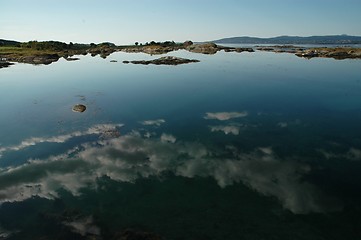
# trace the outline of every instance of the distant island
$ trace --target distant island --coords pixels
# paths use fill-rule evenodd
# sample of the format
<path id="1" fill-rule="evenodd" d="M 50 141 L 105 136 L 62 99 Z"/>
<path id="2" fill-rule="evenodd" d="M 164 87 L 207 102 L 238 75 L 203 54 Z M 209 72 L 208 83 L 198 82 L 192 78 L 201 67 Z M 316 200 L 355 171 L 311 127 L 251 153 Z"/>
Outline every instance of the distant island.
<path id="1" fill-rule="evenodd" d="M 245 36 L 241 37 L 236 37 L 224 38 L 216 40 L 210 41 L 219 44 L 308 44 L 312 45 L 323 44 L 321 45 L 328 44 L 342 45 L 351 44 L 361 44 L 361 36 L 337 35 L 327 35 L 325 36 L 311 36 L 307 37 L 293 36 L 282 36 L 267 38 L 261 38 Z"/>

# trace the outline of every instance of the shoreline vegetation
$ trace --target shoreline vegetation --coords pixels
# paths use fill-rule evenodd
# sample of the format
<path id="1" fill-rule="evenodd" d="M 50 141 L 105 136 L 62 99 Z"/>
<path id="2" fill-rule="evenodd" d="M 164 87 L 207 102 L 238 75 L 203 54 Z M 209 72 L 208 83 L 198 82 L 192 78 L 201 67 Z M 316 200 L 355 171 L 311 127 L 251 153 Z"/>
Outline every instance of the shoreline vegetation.
<path id="1" fill-rule="evenodd" d="M 71 61 L 79 60 L 76 56 L 89 54 L 93 57 L 98 55 L 105 59 L 111 54 L 115 52 L 140 53 L 144 53 L 152 55 L 160 55 L 175 51 L 182 50 L 203 54 L 215 54 L 219 51 L 240 53 L 244 52 L 265 51 L 279 53 L 291 53 L 297 56 L 310 59 L 315 57 L 332 58 L 340 60 L 345 59 L 361 59 L 361 48 L 343 47 L 302 47 L 290 45 L 260 46 L 242 48 L 236 47 L 229 47 L 218 45 L 214 43 L 200 43 L 195 44 L 191 41 L 187 41 L 183 43 L 175 43 L 174 41 L 141 43 L 136 42 L 134 45 L 122 46 L 117 46 L 112 43 L 106 42 L 98 44 L 90 43 L 91 44 L 66 43 L 55 41 L 47 41 L 43 42 L 33 41 L 23 43 L 12 41 L 0 40 L 0 68 L 5 68 L 17 63 L 25 63 L 37 65 L 40 64 L 50 64 L 57 61 L 61 58 Z M 193 62 L 197 62 L 197 60 L 191 59 L 181 59 L 174 57 L 169 57 L 148 61 L 139 61 L 133 64 L 175 65 Z M 123 61 L 123 63 L 129 63 L 129 61 Z"/>

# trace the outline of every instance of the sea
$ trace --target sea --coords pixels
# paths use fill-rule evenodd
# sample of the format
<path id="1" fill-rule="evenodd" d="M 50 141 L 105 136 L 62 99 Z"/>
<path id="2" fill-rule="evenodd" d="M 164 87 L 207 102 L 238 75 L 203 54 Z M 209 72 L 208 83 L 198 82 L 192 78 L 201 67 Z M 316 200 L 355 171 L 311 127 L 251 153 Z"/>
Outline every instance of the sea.
<path id="1" fill-rule="evenodd" d="M 181 50 L 162 55 L 117 52 L 104 59 L 99 57 L 79 56 L 80 61 L 67 61 L 63 59 L 49 65 L 16 64 L 0 71 L 0 239 L 110 239 L 135 240 L 139 239 L 204 240 L 218 239 L 271 240 L 323 240 L 361 240 L 361 60 L 350 59 L 340 60 L 325 58 L 304 59 L 288 53 L 257 52 L 251 53 L 219 52 L 213 55 L 204 55 Z M 124 64 L 123 61 L 156 59 L 163 56 L 173 56 L 200 60 L 200 62 L 174 66 Z M 72 111 L 75 104 L 84 104 L 87 110 L 81 113 Z"/>

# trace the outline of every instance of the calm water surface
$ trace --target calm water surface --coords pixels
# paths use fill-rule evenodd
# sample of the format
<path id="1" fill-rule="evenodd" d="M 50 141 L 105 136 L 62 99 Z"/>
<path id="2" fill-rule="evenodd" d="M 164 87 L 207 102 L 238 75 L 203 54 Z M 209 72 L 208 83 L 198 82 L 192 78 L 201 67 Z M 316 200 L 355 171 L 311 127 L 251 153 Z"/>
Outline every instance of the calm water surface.
<path id="1" fill-rule="evenodd" d="M 263 53 L 219 53 L 210 56 L 179 51 L 167 55 L 198 59 L 202 62 L 176 66 L 151 66 L 123 64 L 122 60 L 151 59 L 156 57 L 143 54 L 114 53 L 106 59 L 86 56 L 75 62 L 60 61 L 47 66 L 16 65 L 0 71 L 0 239 L 256 239 L 361 239 L 361 60 L 302 59 L 290 54 Z M 72 106 L 78 103 L 85 104 L 88 109 L 83 113 L 71 112 Z"/>

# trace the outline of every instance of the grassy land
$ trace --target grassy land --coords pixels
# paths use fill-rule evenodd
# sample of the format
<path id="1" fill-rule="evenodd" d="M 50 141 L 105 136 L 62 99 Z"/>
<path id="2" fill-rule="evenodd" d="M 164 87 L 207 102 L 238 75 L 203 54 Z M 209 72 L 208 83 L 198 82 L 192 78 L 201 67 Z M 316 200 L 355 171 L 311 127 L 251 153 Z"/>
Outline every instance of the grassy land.
<path id="1" fill-rule="evenodd" d="M 6 57 L 15 56 L 30 56 L 48 54 L 55 54 L 60 52 L 58 51 L 52 50 L 46 49 L 48 50 L 38 50 L 30 48 L 12 47 L 0 47 L 0 56 L 4 56 L 2 57 L 8 56 Z"/>

